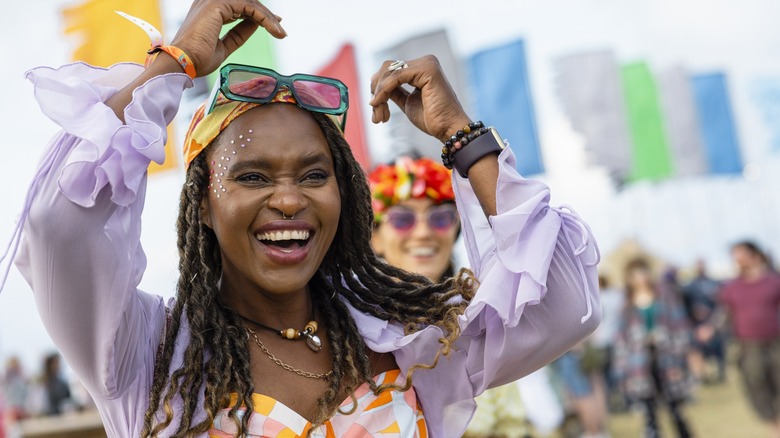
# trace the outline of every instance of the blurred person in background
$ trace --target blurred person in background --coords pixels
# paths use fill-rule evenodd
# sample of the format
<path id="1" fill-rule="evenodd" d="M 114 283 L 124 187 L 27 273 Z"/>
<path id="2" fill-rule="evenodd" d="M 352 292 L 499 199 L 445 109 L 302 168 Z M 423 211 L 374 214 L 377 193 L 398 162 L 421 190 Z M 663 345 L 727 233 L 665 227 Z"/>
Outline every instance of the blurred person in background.
<path id="1" fill-rule="evenodd" d="M 7 414 L 3 398 L 3 395 L 0 391 L 0 438 L 6 438 L 6 421 L 5 421 Z"/>
<path id="2" fill-rule="evenodd" d="M 608 437 L 607 424 L 607 412 L 606 391 L 603 377 L 604 357 L 601 350 L 597 349 L 589 341 L 585 341 L 578 346 L 563 355 L 553 363 L 553 368 L 557 373 L 563 385 L 563 394 L 577 418 L 582 432 L 579 436 L 583 438 L 603 438 Z"/>
<path id="3" fill-rule="evenodd" d="M 426 157 L 416 159 L 409 156 L 402 156 L 390 164 L 376 166 L 369 175 L 375 223 L 371 241 L 374 251 L 391 265 L 426 276 L 433 282 L 439 282 L 453 275 L 453 249 L 460 230 L 459 218 L 451 182 L 451 172 L 440 163 Z"/>
<path id="4" fill-rule="evenodd" d="M 20 360 L 16 357 L 12 356 L 7 360 L 5 370 L 0 387 L 0 394 L 3 398 L 5 403 L 6 417 L 9 423 L 14 423 L 26 417 L 28 412 L 26 408 L 28 389 L 28 381 L 23 371 Z"/>
<path id="5" fill-rule="evenodd" d="M 731 252 L 738 271 L 738 276 L 723 287 L 720 297 L 732 326 L 733 335 L 739 347 L 739 366 L 746 391 L 754 409 L 761 418 L 772 425 L 775 438 L 780 436 L 780 276 L 772 270 L 767 256 L 754 242 L 744 241 L 734 245 Z M 708 329 L 714 333 L 720 324 L 716 323 Z"/>
<path id="6" fill-rule="evenodd" d="M 615 344 L 614 363 L 614 372 L 629 400 L 642 404 L 645 417 L 645 438 L 655 438 L 661 436 L 656 416 L 656 404 L 659 399 L 669 408 L 679 438 L 691 437 L 691 432 L 682 412 L 682 404 L 689 397 L 690 381 L 687 370 L 687 356 L 690 346 L 689 328 L 684 310 L 670 285 L 654 282 L 649 263 L 643 259 L 634 259 L 627 264 L 625 271 L 626 299 L 620 333 Z"/>
<path id="7" fill-rule="evenodd" d="M 693 348 L 689 355 L 691 371 L 696 380 L 707 382 L 706 373 L 706 360 L 710 358 L 715 359 L 717 366 L 717 381 L 722 383 L 725 379 L 726 371 L 725 339 L 721 330 L 710 330 L 711 319 L 717 314 L 718 304 L 718 295 L 721 287 L 721 283 L 707 276 L 706 266 L 703 260 L 697 260 L 695 267 L 695 276 L 682 290 L 683 300 L 688 318 L 694 333 Z"/>
<path id="8" fill-rule="evenodd" d="M 451 173 L 443 164 L 426 157 L 401 156 L 391 163 L 377 166 L 368 174 L 375 220 L 371 243 L 375 252 L 391 265 L 426 276 L 433 282 L 438 283 L 455 274 L 453 253 L 456 240 L 460 232 L 460 226 L 451 179 Z M 517 385 L 509 384 L 488 390 L 477 397 L 477 409 L 464 436 L 475 438 L 519 438 L 528 436 L 522 402 Z"/>
<path id="9" fill-rule="evenodd" d="M 0 438 L 6 438 L 6 413 L 4 404 L 2 394 L 0 394 Z"/>
<path id="10" fill-rule="evenodd" d="M 68 384 L 61 374 L 60 355 L 57 353 L 48 354 L 44 359 L 43 368 L 42 385 L 45 391 L 46 399 L 45 397 L 46 405 L 44 412 L 45 415 L 61 415 L 65 410 L 65 406 L 67 402 L 72 401 L 70 389 Z"/>

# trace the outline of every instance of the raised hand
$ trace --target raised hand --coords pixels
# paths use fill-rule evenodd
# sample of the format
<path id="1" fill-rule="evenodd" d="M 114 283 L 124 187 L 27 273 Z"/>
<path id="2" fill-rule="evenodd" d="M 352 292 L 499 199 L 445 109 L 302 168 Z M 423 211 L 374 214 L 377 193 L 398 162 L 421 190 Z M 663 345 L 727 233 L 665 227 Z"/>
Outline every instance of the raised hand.
<path id="1" fill-rule="evenodd" d="M 266 7 L 256 0 L 195 0 L 192 5 L 183 23 L 171 43 L 189 55 L 193 62 L 198 76 L 204 76 L 216 70 L 228 56 L 245 43 L 258 28 L 262 27 L 276 38 L 284 38 L 287 34 L 280 25 L 281 17 L 274 14 Z M 221 26 L 241 19 L 224 37 L 220 38 Z"/>
<path id="2" fill-rule="evenodd" d="M 447 80 L 436 57 L 430 55 L 406 62 L 407 67 L 391 70 L 390 67 L 394 61 L 385 61 L 380 69 L 372 76 L 371 89 L 373 96 L 369 103 L 373 108 L 372 120 L 374 123 L 387 122 L 390 117 L 388 101 L 393 100 L 416 127 L 444 142 L 453 134 L 470 122 L 451 86 Z M 403 88 L 402 84 L 407 84 L 415 88 L 411 92 Z"/>

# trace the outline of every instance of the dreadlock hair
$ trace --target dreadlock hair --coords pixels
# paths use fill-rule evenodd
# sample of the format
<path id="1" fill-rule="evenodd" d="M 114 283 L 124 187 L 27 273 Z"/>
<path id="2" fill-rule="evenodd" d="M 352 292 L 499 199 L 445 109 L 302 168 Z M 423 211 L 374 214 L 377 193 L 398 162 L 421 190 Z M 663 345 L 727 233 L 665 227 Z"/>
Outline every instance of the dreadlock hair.
<path id="1" fill-rule="evenodd" d="M 415 370 L 435 367 L 441 355 L 447 355 L 461 332 L 457 321 L 475 292 L 477 282 L 469 270 L 462 269 L 456 276 L 436 285 L 423 276 L 409 273 L 389 265 L 376 256 L 370 246 L 373 218 L 367 179 L 340 131 L 326 115 L 311 113 L 325 135 L 332 157 L 341 199 L 340 219 L 334 239 L 318 271 L 309 283 L 313 302 L 326 321 L 332 356 L 332 374 L 328 381 L 328 387 L 318 400 L 318 411 L 311 430 L 322 424 L 338 410 L 344 393 L 350 394 L 356 409 L 354 391 L 366 382 L 375 393 L 386 389 L 409 390 Z M 207 155 L 205 150 L 190 163 L 182 191 L 177 225 L 180 275 L 177 286 L 177 299 L 169 314 L 170 323 L 162 338 L 141 435 L 155 437 L 174 423 L 174 437 L 183 437 L 205 432 L 210 428 L 217 413 L 228 405 L 231 392 L 238 397 L 227 416 L 237 424 L 239 437 L 246 431 L 253 406 L 251 397 L 254 388 L 251 376 L 248 338 L 243 323 L 234 310 L 222 304 L 217 295 L 222 270 L 220 251 L 214 232 L 200 221 L 200 202 L 207 194 L 208 176 Z M 375 384 L 366 345 L 350 313 L 346 303 L 358 310 L 382 319 L 402 323 L 407 334 L 434 324 L 441 329 L 440 347 L 431 363 L 413 365 L 408 371 L 404 385 L 386 384 L 379 386 Z M 190 342 L 184 348 L 182 363 L 172 370 L 175 343 L 184 326 L 188 327 Z M 173 421 L 172 399 L 181 397 L 183 408 L 177 426 Z M 196 422 L 198 399 L 205 385 L 204 418 Z M 239 417 L 236 412 L 243 405 L 250 414 Z"/>

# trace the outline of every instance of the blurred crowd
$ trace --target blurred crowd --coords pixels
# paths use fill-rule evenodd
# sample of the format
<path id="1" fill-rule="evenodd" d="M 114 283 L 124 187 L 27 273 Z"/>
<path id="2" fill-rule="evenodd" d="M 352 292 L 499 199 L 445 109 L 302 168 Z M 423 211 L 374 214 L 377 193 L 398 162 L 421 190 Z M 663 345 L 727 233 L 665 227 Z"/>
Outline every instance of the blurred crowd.
<path id="1" fill-rule="evenodd" d="M 636 409 L 642 412 L 644 436 L 650 438 L 661 437 L 657 413 L 660 408 L 667 409 L 677 436 L 683 438 L 691 437 L 696 427 L 685 415 L 685 404 L 695 399 L 699 386 L 723 384 L 727 377 L 727 351 L 734 352 L 745 396 L 758 417 L 765 421 L 774 437 L 780 437 L 780 277 L 766 254 L 753 242 L 746 241 L 733 245 L 731 252 L 738 274 L 734 279 L 719 281 L 710 277 L 703 262 L 696 263 L 686 281 L 679 280 L 677 269 L 666 267 L 656 276 L 650 259 L 638 258 L 626 260 L 622 288 L 612 287 L 604 277 L 600 278 L 603 316 L 602 324 L 592 336 L 553 363 L 550 370 L 559 386 L 563 409 L 576 424 L 562 435 L 596 438 L 609 436 L 607 419 L 610 412 L 623 412 Z"/>
<path id="2" fill-rule="evenodd" d="M 52 353 L 45 356 L 42 360 L 40 373 L 36 375 L 31 375 L 26 372 L 20 359 L 16 357 L 11 357 L 6 361 L 4 369 L 0 375 L 0 438 L 11 438 L 14 430 L 20 421 L 37 417 L 52 416 L 93 407 L 91 399 L 84 388 L 77 382 L 70 382 L 65 378 L 62 368 L 60 354 Z"/>

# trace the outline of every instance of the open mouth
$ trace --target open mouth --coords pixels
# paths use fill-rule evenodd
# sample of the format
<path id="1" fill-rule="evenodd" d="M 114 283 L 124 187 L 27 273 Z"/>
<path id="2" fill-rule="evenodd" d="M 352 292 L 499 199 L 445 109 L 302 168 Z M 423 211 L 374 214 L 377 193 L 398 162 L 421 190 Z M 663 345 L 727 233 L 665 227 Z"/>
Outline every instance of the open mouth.
<path id="1" fill-rule="evenodd" d="M 260 233 L 255 236 L 260 243 L 277 249 L 283 252 L 291 252 L 304 247 L 309 243 L 313 235 L 313 232 L 306 230 L 285 230 L 283 231 L 273 231 Z"/>

